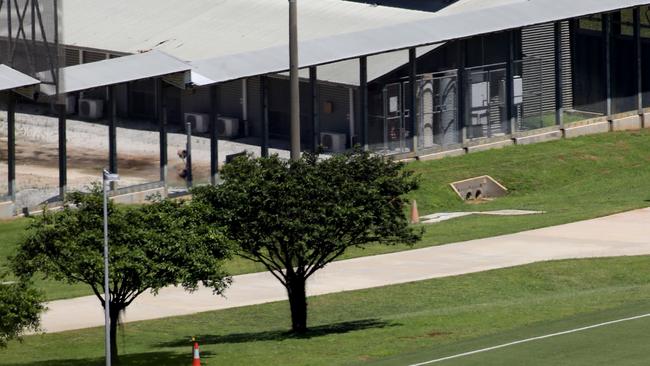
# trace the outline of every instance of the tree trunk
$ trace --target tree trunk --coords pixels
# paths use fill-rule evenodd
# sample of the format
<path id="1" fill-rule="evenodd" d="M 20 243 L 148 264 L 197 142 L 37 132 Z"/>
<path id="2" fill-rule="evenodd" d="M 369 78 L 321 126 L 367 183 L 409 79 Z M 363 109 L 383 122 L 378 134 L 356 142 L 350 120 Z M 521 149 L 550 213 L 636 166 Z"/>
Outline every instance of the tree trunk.
<path id="1" fill-rule="evenodd" d="M 111 357 L 112 365 L 119 365 L 119 361 L 117 343 L 117 331 L 118 327 L 119 315 L 122 310 L 121 308 L 111 303 L 110 312 L 110 343 Z"/>
<path id="2" fill-rule="evenodd" d="M 292 278 L 287 280 L 287 288 L 290 306 L 292 323 L 292 332 L 299 334 L 304 334 L 307 330 L 307 310 L 306 287 L 306 282 L 304 278 Z"/>

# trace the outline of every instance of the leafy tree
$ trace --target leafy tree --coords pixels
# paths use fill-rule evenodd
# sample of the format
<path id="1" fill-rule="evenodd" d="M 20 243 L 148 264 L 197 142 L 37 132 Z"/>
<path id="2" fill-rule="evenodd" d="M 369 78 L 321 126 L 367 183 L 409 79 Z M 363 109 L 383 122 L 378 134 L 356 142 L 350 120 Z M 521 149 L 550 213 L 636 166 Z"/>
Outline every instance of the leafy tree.
<path id="1" fill-rule="evenodd" d="M 349 248 L 377 244 L 415 243 L 422 234 L 409 226 L 404 210 L 405 200 L 403 196 L 417 187 L 417 179 L 399 163 L 359 150 L 319 161 L 316 155 L 306 154 L 298 161 L 284 161 L 276 156 L 265 158 L 240 157 L 224 167 L 222 172 L 223 184 L 215 187 L 201 187 L 193 191 L 195 204 L 212 206 L 213 210 L 212 223 L 217 226 L 224 225 L 231 240 L 239 244 L 241 256 L 262 264 L 285 286 L 289 299 L 293 332 L 302 333 L 307 330 L 306 282 L 314 273 L 339 257 Z"/>
<path id="2" fill-rule="evenodd" d="M 0 283 L 0 348 L 6 347 L 8 341 L 16 338 L 20 339 L 21 334 L 26 330 L 36 331 L 39 329 L 40 313 L 45 309 L 41 302 L 41 293 L 37 291 L 24 282 Z"/>
<path id="3" fill-rule="evenodd" d="M 190 291 L 197 289 L 199 283 L 213 289 L 215 293 L 222 293 L 231 280 L 223 270 L 222 263 L 232 252 L 230 243 L 217 226 L 203 226 L 205 210 L 200 206 L 166 200 L 156 200 L 150 204 L 138 206 L 123 206 L 109 205 L 110 319 L 110 340 L 112 353 L 117 361 L 116 333 L 119 316 L 138 296 L 147 291 L 154 293 L 165 286 L 180 285 Z M 20 246 L 17 256 L 13 260 L 14 271 L 23 277 L 31 277 L 37 270 L 56 280 L 88 284 L 104 307 L 103 220 L 103 205 L 101 189 L 96 188 L 91 194 L 73 193 L 66 207 L 60 212 L 46 212 L 30 224 L 28 237 Z"/>

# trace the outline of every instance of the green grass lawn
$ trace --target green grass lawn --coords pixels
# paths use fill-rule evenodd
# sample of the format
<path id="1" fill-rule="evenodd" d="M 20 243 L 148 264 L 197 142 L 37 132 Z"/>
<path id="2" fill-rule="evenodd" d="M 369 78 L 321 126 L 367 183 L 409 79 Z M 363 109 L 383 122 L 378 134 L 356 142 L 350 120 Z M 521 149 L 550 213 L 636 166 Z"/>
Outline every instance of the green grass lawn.
<path id="1" fill-rule="evenodd" d="M 205 365 L 386 365 L 404 365 L 521 339 L 650 312 L 650 257 L 629 257 L 625 258 L 558 261 L 380 288 L 314 297 L 310 299 L 310 333 L 303 337 L 292 337 L 285 332 L 290 326 L 287 302 L 281 302 L 158 320 L 125 324 L 119 342 L 125 365 L 186 365 L 191 361 L 189 336 L 198 335 Z M 626 355 L 621 363 L 612 362 L 599 364 L 635 365 L 647 363 L 648 319 L 551 340 L 484 355 L 486 363 L 478 356 L 467 361 L 490 365 L 555 364 L 585 365 Z M 23 344 L 12 342 L 7 350 L 0 350 L 0 365 L 101 365 L 103 352 L 103 328 L 95 329 L 26 337 Z M 467 364 L 458 359 L 454 364 Z"/>
<path id="2" fill-rule="evenodd" d="M 437 212 L 478 210 L 523 209 L 547 211 L 544 215 L 509 217 L 473 216 L 426 226 L 423 240 L 414 247 L 424 247 L 517 232 L 598 217 L 633 209 L 650 206 L 650 191 L 647 186 L 650 181 L 650 130 L 635 132 L 611 133 L 525 146 L 516 146 L 435 161 L 413 163 L 408 166 L 421 176 L 421 188 L 411 196 L 417 200 L 421 215 Z M 451 182 L 486 174 L 491 175 L 510 189 L 508 197 L 478 205 L 463 203 L 448 186 Z M 0 267 L 4 256 L 13 252 L 25 225 L 24 221 L 0 224 Z M 38 281 L 46 291 L 49 299 L 65 298 L 91 293 L 83 286 L 70 286 Z M 373 246 L 366 249 L 353 249 L 347 252 L 343 259 L 406 250 L 408 245 L 393 246 Z M 236 258 L 227 265 L 233 275 L 263 270 L 262 266 Z"/>

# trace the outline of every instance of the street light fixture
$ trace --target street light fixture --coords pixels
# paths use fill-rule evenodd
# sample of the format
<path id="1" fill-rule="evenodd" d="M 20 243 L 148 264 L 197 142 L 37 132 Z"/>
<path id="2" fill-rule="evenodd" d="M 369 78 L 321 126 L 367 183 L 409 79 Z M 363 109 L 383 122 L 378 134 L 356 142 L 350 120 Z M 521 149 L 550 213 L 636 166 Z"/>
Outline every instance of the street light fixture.
<path id="1" fill-rule="evenodd" d="M 104 168 L 103 173 L 103 213 L 104 235 L 104 286 L 105 292 L 104 296 L 105 318 L 105 342 L 106 366 L 111 366 L 110 334 L 110 300 L 109 277 L 109 261 L 108 238 L 108 192 L 110 188 L 110 183 L 119 181 L 119 175 L 110 172 Z"/>

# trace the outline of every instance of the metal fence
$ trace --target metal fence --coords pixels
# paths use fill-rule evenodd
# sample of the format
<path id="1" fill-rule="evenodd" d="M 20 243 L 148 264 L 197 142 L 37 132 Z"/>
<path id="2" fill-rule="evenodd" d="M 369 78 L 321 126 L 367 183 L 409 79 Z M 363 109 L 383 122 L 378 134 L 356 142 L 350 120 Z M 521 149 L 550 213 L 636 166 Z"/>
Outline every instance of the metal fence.
<path id="1" fill-rule="evenodd" d="M 456 145 L 462 142 L 460 125 L 458 115 L 458 73 L 455 69 L 441 73 L 421 75 L 418 80 L 417 93 L 418 149 L 443 149 L 449 146 Z"/>

